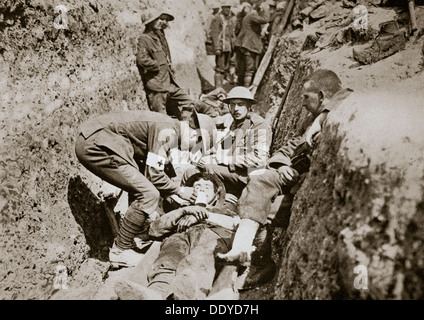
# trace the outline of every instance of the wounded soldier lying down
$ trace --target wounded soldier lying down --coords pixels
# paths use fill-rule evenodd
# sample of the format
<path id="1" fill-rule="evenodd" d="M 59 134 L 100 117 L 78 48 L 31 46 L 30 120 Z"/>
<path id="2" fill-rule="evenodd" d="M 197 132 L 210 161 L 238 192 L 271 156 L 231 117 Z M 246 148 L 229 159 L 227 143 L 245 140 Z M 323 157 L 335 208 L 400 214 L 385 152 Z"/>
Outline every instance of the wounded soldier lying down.
<path id="1" fill-rule="evenodd" d="M 192 300 L 205 299 L 211 289 L 216 274 L 222 266 L 215 259 L 216 252 L 228 252 L 230 248 L 239 219 L 231 208 L 231 203 L 225 201 L 225 190 L 221 181 L 211 174 L 197 174 L 193 176 L 193 187 L 198 196 L 198 202 L 207 203 L 206 207 L 199 205 L 184 207 L 170 212 L 162 216 L 151 224 L 149 233 L 152 237 L 161 238 L 175 232 L 163 241 L 159 255 L 148 274 L 148 287 L 144 289 L 145 299 L 163 299 Z M 215 206 L 207 205 L 216 201 L 217 197 L 219 198 Z M 190 185 L 189 180 L 185 185 Z"/>

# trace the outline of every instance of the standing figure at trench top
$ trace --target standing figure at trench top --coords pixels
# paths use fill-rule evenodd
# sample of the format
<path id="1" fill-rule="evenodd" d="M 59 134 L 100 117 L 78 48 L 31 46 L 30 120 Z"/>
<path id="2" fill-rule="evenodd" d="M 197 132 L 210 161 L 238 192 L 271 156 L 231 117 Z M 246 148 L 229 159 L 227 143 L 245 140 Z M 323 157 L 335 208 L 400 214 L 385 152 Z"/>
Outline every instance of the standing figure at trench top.
<path id="1" fill-rule="evenodd" d="M 196 146 L 212 140 L 213 132 L 212 126 L 208 126 L 207 130 L 203 130 L 204 118 L 209 118 L 208 123 L 214 122 L 207 116 L 193 112 L 189 121 L 179 121 L 161 113 L 139 110 L 137 111 L 124 111 L 102 115 L 84 122 L 81 126 L 75 147 L 76 155 L 81 164 L 94 174 L 103 180 L 127 192 L 133 199 L 121 222 L 119 231 L 109 255 L 110 262 L 115 266 L 136 266 L 144 256 L 133 250 L 136 246 L 134 239 L 136 236 L 144 240 L 142 235 L 147 232 L 149 224 L 159 217 L 158 208 L 160 197 L 166 197 L 174 194 L 185 200 L 189 200 L 193 193 L 193 188 L 181 188 L 180 183 L 172 179 L 172 170 L 170 166 L 170 150 L 177 147 L 183 150 L 190 150 Z M 206 132 L 210 127 L 212 132 Z"/>
<path id="2" fill-rule="evenodd" d="M 170 14 L 151 8 L 142 14 L 142 20 L 145 26 L 145 30 L 138 40 L 136 61 L 145 89 L 150 110 L 166 114 L 174 118 L 183 119 L 181 113 L 183 108 L 192 102 L 190 96 L 177 84 L 172 66 L 172 62 L 168 43 L 165 37 L 164 29 L 168 28 L 168 22 L 174 20 L 174 17 Z"/>
<path id="3" fill-rule="evenodd" d="M 224 78 L 230 76 L 231 58 L 234 46 L 234 29 L 233 22 L 231 18 L 231 4 L 225 4 L 221 6 L 221 12 L 214 17 L 210 26 L 210 35 L 215 53 L 215 88 L 222 87 Z"/>
<path id="4" fill-rule="evenodd" d="M 207 18 L 205 31 L 206 41 L 206 54 L 209 56 L 214 56 L 215 54 L 213 46 L 212 38 L 210 34 L 210 27 L 213 19 L 216 17 L 220 10 L 220 6 L 217 3 L 213 5 L 211 15 Z"/>
<path id="5" fill-rule="evenodd" d="M 241 54 L 240 56 L 242 60 L 241 65 L 238 71 L 239 77 L 240 77 L 239 82 L 243 81 L 245 87 L 249 87 L 258 68 L 260 56 L 263 51 L 263 44 L 261 36 L 262 25 L 269 23 L 270 15 L 268 4 L 264 2 L 260 4 L 255 4 L 254 9 L 248 13 L 243 19 L 240 33 L 237 37 L 234 45 L 238 47 Z"/>
<path id="6" fill-rule="evenodd" d="M 271 241 L 272 231 L 268 232 L 265 241 L 266 245 L 259 250 L 253 251 L 252 243 L 259 227 L 263 225 L 273 217 L 268 216 L 272 201 L 279 195 L 287 196 L 289 201 L 293 201 L 293 195 L 298 189 L 302 181 L 299 177 L 309 170 L 309 156 L 312 152 L 313 142 L 319 134 L 324 121 L 330 111 L 335 109 L 353 91 L 349 89 L 342 89 L 341 81 L 335 73 L 329 70 L 317 70 L 306 78 L 303 85 L 303 99 L 302 106 L 310 112 L 296 136 L 292 138 L 271 156 L 267 163 L 267 168 L 261 174 L 249 175 L 247 184 L 238 202 L 237 212 L 241 219 L 233 242 L 231 251 L 225 254 L 218 254 L 218 257 L 229 262 L 251 260 L 251 265 L 246 272 L 246 278 L 241 289 L 247 289 L 252 288 L 272 278 L 275 272 L 275 265 L 271 257 Z"/>

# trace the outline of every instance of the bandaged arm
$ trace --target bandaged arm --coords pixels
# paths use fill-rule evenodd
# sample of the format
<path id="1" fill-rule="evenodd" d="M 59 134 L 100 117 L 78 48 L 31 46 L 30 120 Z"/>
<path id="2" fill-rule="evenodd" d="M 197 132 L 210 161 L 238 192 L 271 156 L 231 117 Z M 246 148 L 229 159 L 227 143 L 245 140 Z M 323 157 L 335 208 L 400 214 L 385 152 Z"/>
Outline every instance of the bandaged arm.
<path id="1" fill-rule="evenodd" d="M 228 216 L 226 215 L 209 212 L 209 216 L 206 220 L 207 223 L 215 225 L 231 230 L 236 230 L 238 225 L 240 221 L 240 219 L 238 216 L 234 217 Z"/>

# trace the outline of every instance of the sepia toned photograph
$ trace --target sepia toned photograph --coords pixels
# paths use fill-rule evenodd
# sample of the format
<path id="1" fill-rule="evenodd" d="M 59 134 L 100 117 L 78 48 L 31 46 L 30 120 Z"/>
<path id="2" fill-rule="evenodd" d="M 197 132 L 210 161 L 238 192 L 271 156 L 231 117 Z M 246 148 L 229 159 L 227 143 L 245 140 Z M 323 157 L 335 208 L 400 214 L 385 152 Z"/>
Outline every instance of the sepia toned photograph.
<path id="1" fill-rule="evenodd" d="M 280 312 L 283 300 L 424 300 L 424 0 L 0 0 L 0 300 L 162 300 L 142 306 L 156 316 L 183 316 L 187 317 L 244 315 L 270 317 Z"/>

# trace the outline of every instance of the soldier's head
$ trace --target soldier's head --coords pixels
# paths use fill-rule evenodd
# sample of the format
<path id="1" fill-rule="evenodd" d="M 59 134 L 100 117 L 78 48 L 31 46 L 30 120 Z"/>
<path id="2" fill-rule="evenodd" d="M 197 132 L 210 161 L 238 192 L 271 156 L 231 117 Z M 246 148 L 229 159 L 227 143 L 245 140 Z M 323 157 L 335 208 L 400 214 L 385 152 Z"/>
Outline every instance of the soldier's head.
<path id="1" fill-rule="evenodd" d="M 276 7 L 276 11 L 280 12 L 284 11 L 285 7 L 286 7 L 287 3 L 286 1 L 282 1 L 278 3 Z"/>
<path id="2" fill-rule="evenodd" d="M 243 2 L 241 5 L 241 11 L 243 16 L 244 16 L 249 13 L 252 9 L 252 8 L 251 4 L 247 2 Z"/>
<path id="3" fill-rule="evenodd" d="M 225 201 L 225 188 L 222 182 L 215 174 L 211 174 L 207 172 L 199 172 L 201 173 L 196 173 L 189 177 L 183 186 L 193 187 L 194 191 L 194 194 L 197 198 L 195 204 L 204 205 L 208 205 L 208 206 L 217 204 L 217 201 L 221 203 Z"/>
<path id="4" fill-rule="evenodd" d="M 158 10 L 154 8 L 151 8 L 142 13 L 142 21 L 145 26 L 146 30 L 151 30 L 155 31 L 164 29 L 168 26 L 168 22 L 174 20 L 173 16 L 167 13 Z"/>
<path id="5" fill-rule="evenodd" d="M 231 5 L 229 4 L 225 4 L 221 6 L 221 11 L 224 16 L 229 16 L 231 13 Z"/>
<path id="6" fill-rule="evenodd" d="M 342 88 L 341 80 L 334 72 L 330 70 L 322 69 L 323 70 L 318 70 L 309 75 L 304 81 L 302 93 L 303 98 L 302 102 L 302 106 L 314 115 L 318 115 L 322 111 L 323 107 L 328 99 L 329 99 Z"/>
<path id="7" fill-rule="evenodd" d="M 194 101 L 181 106 L 180 107 L 179 120 L 182 121 L 193 121 L 192 119 L 193 113 L 195 109 L 195 103 Z"/>
<path id="8" fill-rule="evenodd" d="M 190 116 L 184 120 L 180 121 L 181 130 L 180 145 L 180 150 L 189 150 L 193 153 L 200 151 L 202 154 L 211 149 L 215 140 L 216 130 L 216 126 L 214 120 L 210 117 L 204 114 L 198 113 L 192 109 Z"/>
<path id="9" fill-rule="evenodd" d="M 240 86 L 233 88 L 228 94 L 226 99 L 224 99 L 224 103 L 227 103 L 229 106 L 230 112 L 233 117 L 235 121 L 240 121 L 244 120 L 250 111 L 252 106 L 255 102 L 253 95 L 247 88 Z"/>
<path id="10" fill-rule="evenodd" d="M 162 30 L 169 28 L 169 22 L 174 20 L 174 18 L 171 14 L 167 13 L 162 13 L 161 17 L 162 23 Z"/>
<path id="11" fill-rule="evenodd" d="M 265 2 L 268 6 L 271 13 L 274 13 L 272 12 L 276 11 L 276 2 L 273 0 L 267 0 L 269 1 L 265 1 Z"/>

